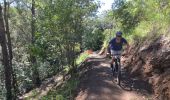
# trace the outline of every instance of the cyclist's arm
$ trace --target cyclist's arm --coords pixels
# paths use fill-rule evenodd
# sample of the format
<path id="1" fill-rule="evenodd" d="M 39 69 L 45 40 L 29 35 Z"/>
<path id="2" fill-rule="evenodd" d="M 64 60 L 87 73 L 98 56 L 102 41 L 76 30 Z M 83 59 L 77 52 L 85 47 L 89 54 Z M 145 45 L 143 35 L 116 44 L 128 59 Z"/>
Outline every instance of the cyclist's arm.
<path id="1" fill-rule="evenodd" d="M 110 54 L 110 49 L 111 45 L 110 43 L 107 47 L 107 54 Z"/>
<path id="2" fill-rule="evenodd" d="M 107 47 L 107 54 L 108 54 L 112 53 L 110 52 L 111 44 L 113 40 L 113 38 L 109 43 Z"/>

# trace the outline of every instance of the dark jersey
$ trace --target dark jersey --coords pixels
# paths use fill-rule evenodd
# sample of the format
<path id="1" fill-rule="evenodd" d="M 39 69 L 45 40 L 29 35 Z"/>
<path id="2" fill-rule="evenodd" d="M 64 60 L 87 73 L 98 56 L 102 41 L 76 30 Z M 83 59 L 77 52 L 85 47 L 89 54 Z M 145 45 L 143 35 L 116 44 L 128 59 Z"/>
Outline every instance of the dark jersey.
<path id="1" fill-rule="evenodd" d="M 121 37 L 121 42 L 119 43 L 116 42 L 116 38 L 114 38 L 108 43 L 111 45 L 110 49 L 115 51 L 119 51 L 123 49 L 122 48 L 123 44 L 127 44 L 127 43 L 126 39 L 122 38 Z"/>

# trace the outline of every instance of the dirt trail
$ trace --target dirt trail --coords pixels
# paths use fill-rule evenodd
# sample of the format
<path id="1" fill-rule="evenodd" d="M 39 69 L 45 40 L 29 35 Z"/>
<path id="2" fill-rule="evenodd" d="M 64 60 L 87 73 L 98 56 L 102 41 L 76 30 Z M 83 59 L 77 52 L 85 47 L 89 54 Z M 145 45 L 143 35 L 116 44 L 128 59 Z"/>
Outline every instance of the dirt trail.
<path id="1" fill-rule="evenodd" d="M 112 76 L 110 67 L 109 66 L 109 60 L 103 57 L 96 55 L 98 54 L 93 54 L 89 60 L 87 61 L 90 62 L 89 69 L 81 78 L 79 86 L 77 90 L 77 95 L 75 98 L 75 100 L 153 100 L 151 99 L 152 95 L 152 90 L 151 85 L 150 85 L 144 81 L 140 80 L 139 79 L 130 77 L 126 71 L 126 70 L 122 68 L 122 74 L 123 80 L 121 83 L 121 87 L 117 85 L 116 86 L 115 78 Z"/>

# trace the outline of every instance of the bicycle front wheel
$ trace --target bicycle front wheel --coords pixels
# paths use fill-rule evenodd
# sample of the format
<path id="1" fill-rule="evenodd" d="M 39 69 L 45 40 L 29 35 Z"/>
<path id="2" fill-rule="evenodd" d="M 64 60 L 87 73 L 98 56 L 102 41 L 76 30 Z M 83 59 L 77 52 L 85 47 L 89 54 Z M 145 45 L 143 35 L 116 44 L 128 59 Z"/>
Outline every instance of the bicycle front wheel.
<path id="1" fill-rule="evenodd" d="M 121 71 L 119 71 L 117 77 L 117 82 L 119 86 L 121 82 Z"/>
<path id="2" fill-rule="evenodd" d="M 119 86 L 121 82 L 121 67 L 119 62 L 118 66 L 118 70 L 117 77 L 117 82 Z"/>

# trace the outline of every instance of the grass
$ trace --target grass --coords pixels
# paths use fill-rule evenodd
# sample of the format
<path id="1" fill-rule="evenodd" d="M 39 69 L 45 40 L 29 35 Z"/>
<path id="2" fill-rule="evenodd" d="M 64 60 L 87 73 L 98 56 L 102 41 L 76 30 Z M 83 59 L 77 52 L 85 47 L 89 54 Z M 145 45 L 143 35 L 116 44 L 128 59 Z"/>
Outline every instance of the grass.
<path id="1" fill-rule="evenodd" d="M 89 54 L 85 52 L 81 54 L 80 55 L 76 60 L 76 64 L 78 65 L 84 61 L 85 61 L 86 58 L 88 58 Z"/>
<path id="2" fill-rule="evenodd" d="M 57 89 L 52 90 L 45 96 L 40 99 L 42 100 L 68 100 L 72 98 L 73 98 L 74 90 L 76 89 L 79 82 L 77 78 L 75 77 L 77 76 L 74 76 L 71 78 L 62 85 L 61 86 L 56 88 Z"/>
<path id="3" fill-rule="evenodd" d="M 130 34 L 125 37 L 129 42 L 131 44 L 135 43 L 133 42 L 141 43 L 145 41 L 152 41 L 159 37 L 161 34 L 166 34 L 166 32 L 168 29 L 167 24 L 163 23 L 165 24 L 162 23 L 162 25 L 163 25 L 165 26 L 161 26 L 158 22 L 145 21 L 142 21 Z"/>

